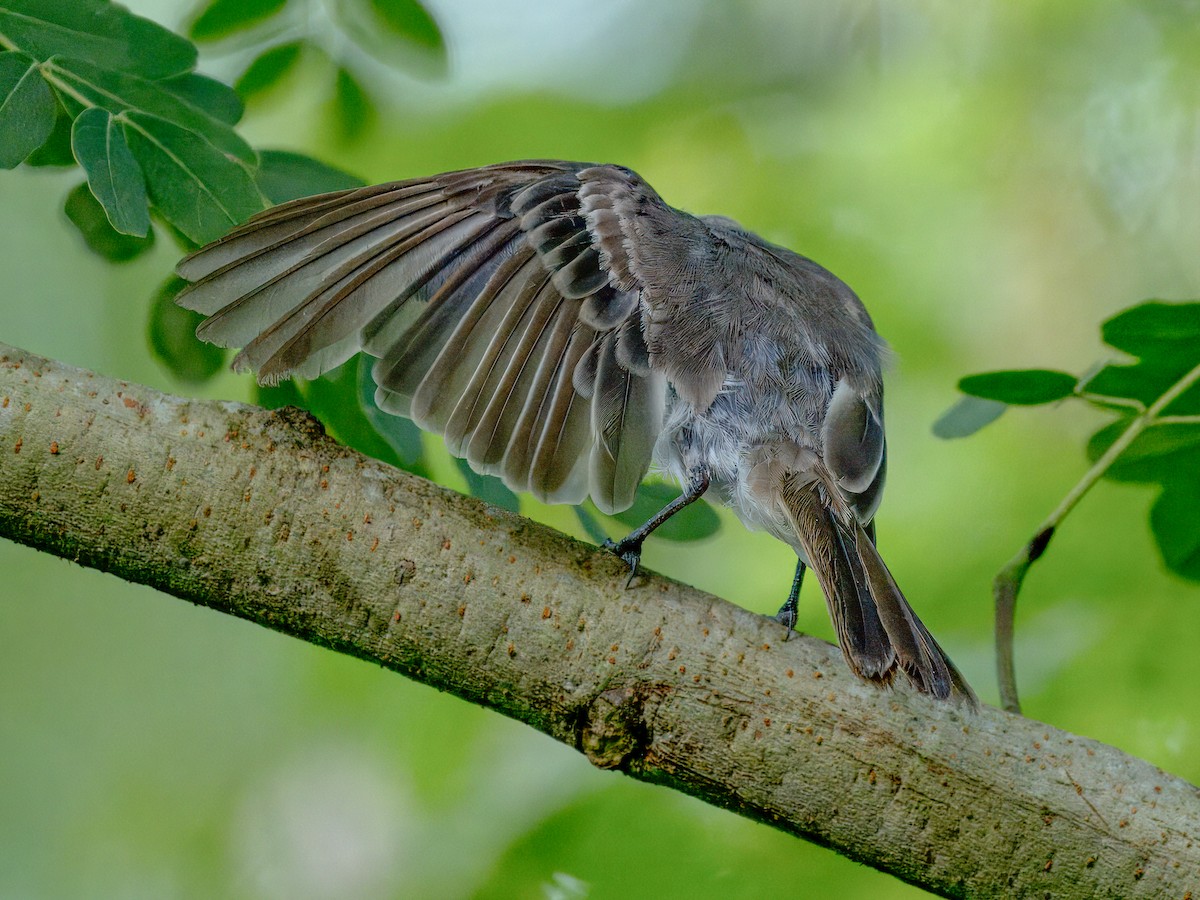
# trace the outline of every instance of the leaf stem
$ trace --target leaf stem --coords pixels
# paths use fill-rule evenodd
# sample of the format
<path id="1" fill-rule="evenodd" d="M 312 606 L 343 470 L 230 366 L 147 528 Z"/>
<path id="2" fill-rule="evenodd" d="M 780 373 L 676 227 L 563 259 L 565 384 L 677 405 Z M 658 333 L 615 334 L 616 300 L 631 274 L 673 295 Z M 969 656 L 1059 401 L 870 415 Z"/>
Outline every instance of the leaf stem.
<path id="1" fill-rule="evenodd" d="M 1093 393 L 1085 390 L 1076 390 L 1074 397 L 1099 405 L 1133 409 L 1140 413 L 1146 410 L 1145 404 L 1138 400 L 1131 398 L 1125 398 Z"/>
<path id="2" fill-rule="evenodd" d="M 1039 527 L 1032 538 L 998 573 L 993 584 L 995 608 L 995 634 L 999 690 L 1002 708 L 1013 713 L 1020 713 L 1013 654 L 1013 641 L 1016 601 L 1024 579 L 1030 567 L 1044 552 L 1060 523 L 1117 459 L 1145 429 L 1161 421 L 1158 416 L 1186 390 L 1200 380 L 1200 363 L 1179 379 L 1140 414 L 1133 418 L 1128 427 L 1092 466 Z"/>
<path id="3" fill-rule="evenodd" d="M 39 69 L 43 78 L 57 91 L 71 98 L 85 109 L 97 106 L 97 104 L 62 77 L 63 70 L 56 66 L 52 59 L 39 63 Z"/>

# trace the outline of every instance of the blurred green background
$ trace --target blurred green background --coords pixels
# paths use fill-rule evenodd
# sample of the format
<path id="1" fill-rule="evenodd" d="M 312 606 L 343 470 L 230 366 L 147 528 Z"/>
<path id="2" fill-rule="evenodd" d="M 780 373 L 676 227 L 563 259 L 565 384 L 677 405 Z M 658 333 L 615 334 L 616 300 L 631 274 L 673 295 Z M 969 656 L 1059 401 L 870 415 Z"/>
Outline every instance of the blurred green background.
<path id="1" fill-rule="evenodd" d="M 985 701 L 994 701 L 990 579 L 1086 468 L 1081 446 L 1102 418 L 1085 408 L 1010 412 L 973 439 L 943 443 L 929 433 L 963 373 L 1039 365 L 1080 372 L 1106 356 L 1096 332 L 1100 319 L 1143 298 L 1200 296 L 1200 4 L 1192 0 L 1001 2 L 582 0 L 429 0 L 449 47 L 447 67 L 360 60 L 377 112 L 348 124 L 332 112 L 329 72 L 311 59 L 251 105 L 241 131 L 257 146 L 301 150 L 376 182 L 526 156 L 620 162 L 641 172 L 674 206 L 726 215 L 825 264 L 859 291 L 897 355 L 887 383 L 891 478 L 879 521 L 880 542 L 901 585 Z M 11 544 L 0 544 L 0 897 L 914 897 L 921 891 L 735 815 L 589 767 L 583 757 L 522 726 L 379 669 Z M 1017 664 L 1027 715 L 1109 742 L 1193 781 L 1200 781 L 1194 654 L 1200 643 L 1200 590 L 1164 571 L 1145 524 L 1152 488 L 1102 483 L 1069 520 L 1027 582 L 1018 619 Z M 125 267 L 91 256 L 59 211 L 78 174 L 23 168 L 0 177 L 0 340 L 118 377 L 189 393 L 151 358 L 145 337 L 148 300 L 179 254 L 168 239 Z M 790 550 L 729 520 L 703 544 L 648 543 L 646 564 L 760 612 L 774 613 L 791 583 Z M 196 8 L 173 0 L 138 0 L 131 8 L 173 28 L 185 28 Z M 800 629 L 833 638 L 815 583 L 805 588 Z M 202 55 L 202 70 L 232 80 L 247 61 L 233 46 Z M 249 399 L 250 380 L 225 373 L 202 395 Z M 576 530 L 570 513 L 523 500 L 523 511 Z M 433 468 L 459 488 L 463 480 L 445 459 Z"/>

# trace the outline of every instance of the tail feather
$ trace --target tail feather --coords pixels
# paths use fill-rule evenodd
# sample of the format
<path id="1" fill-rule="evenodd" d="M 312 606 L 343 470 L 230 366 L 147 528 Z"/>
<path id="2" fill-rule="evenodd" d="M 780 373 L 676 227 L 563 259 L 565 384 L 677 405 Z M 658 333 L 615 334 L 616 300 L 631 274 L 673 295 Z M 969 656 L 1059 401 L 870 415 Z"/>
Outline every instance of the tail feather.
<path id="1" fill-rule="evenodd" d="M 923 691 L 941 698 L 957 693 L 974 702 L 976 698 L 966 681 L 910 606 L 881 557 L 873 542 L 861 526 L 855 524 L 855 551 L 863 563 L 871 593 L 883 624 L 898 651 L 898 661 L 908 677 Z"/>
<path id="2" fill-rule="evenodd" d="M 866 530 L 851 517 L 851 525 L 846 525 L 823 499 L 815 481 L 801 486 L 791 483 L 785 486 L 782 506 L 823 589 L 843 654 L 852 670 L 863 679 L 888 685 L 899 669 L 920 691 L 944 700 L 955 694 L 973 705 L 977 701 L 969 685 L 914 612 L 888 570 Z"/>
<path id="3" fill-rule="evenodd" d="M 869 587 L 861 560 L 836 522 L 831 509 L 822 501 L 814 484 L 797 487 L 789 482 L 785 486 L 783 507 L 811 567 L 821 585 L 840 646 L 852 671 L 864 679 L 884 684 L 890 683 L 897 669 L 897 652 L 883 623 Z"/>

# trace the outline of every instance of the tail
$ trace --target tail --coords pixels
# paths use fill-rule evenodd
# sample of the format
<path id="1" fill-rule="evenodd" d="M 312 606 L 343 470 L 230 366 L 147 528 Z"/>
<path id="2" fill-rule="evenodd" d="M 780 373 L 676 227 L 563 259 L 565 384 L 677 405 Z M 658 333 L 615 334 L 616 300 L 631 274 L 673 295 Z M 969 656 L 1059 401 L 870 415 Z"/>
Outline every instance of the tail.
<path id="1" fill-rule="evenodd" d="M 889 685 L 899 669 L 920 691 L 941 699 L 957 696 L 976 706 L 977 701 L 969 685 L 911 608 L 879 554 L 870 536 L 851 514 L 847 525 L 822 498 L 817 482 L 802 484 L 788 478 L 781 493 L 782 505 L 824 593 L 841 649 L 852 671 L 864 680 Z"/>

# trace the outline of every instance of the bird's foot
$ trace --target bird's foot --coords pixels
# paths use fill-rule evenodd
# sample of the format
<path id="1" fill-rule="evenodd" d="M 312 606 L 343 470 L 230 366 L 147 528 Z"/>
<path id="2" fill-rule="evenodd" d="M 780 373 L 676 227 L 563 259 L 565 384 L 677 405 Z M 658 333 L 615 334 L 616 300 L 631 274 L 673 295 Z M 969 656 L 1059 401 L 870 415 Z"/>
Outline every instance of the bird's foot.
<path id="1" fill-rule="evenodd" d="M 616 542 L 611 539 L 606 539 L 601 546 L 623 560 L 630 567 L 630 573 L 626 583 L 626 589 L 629 589 L 638 575 L 642 550 L 642 541 L 626 538 Z"/>
<path id="2" fill-rule="evenodd" d="M 798 619 L 798 605 L 795 596 L 790 596 L 777 613 L 772 618 L 776 621 L 785 626 L 785 631 L 784 640 L 787 641 L 794 629 Z"/>

